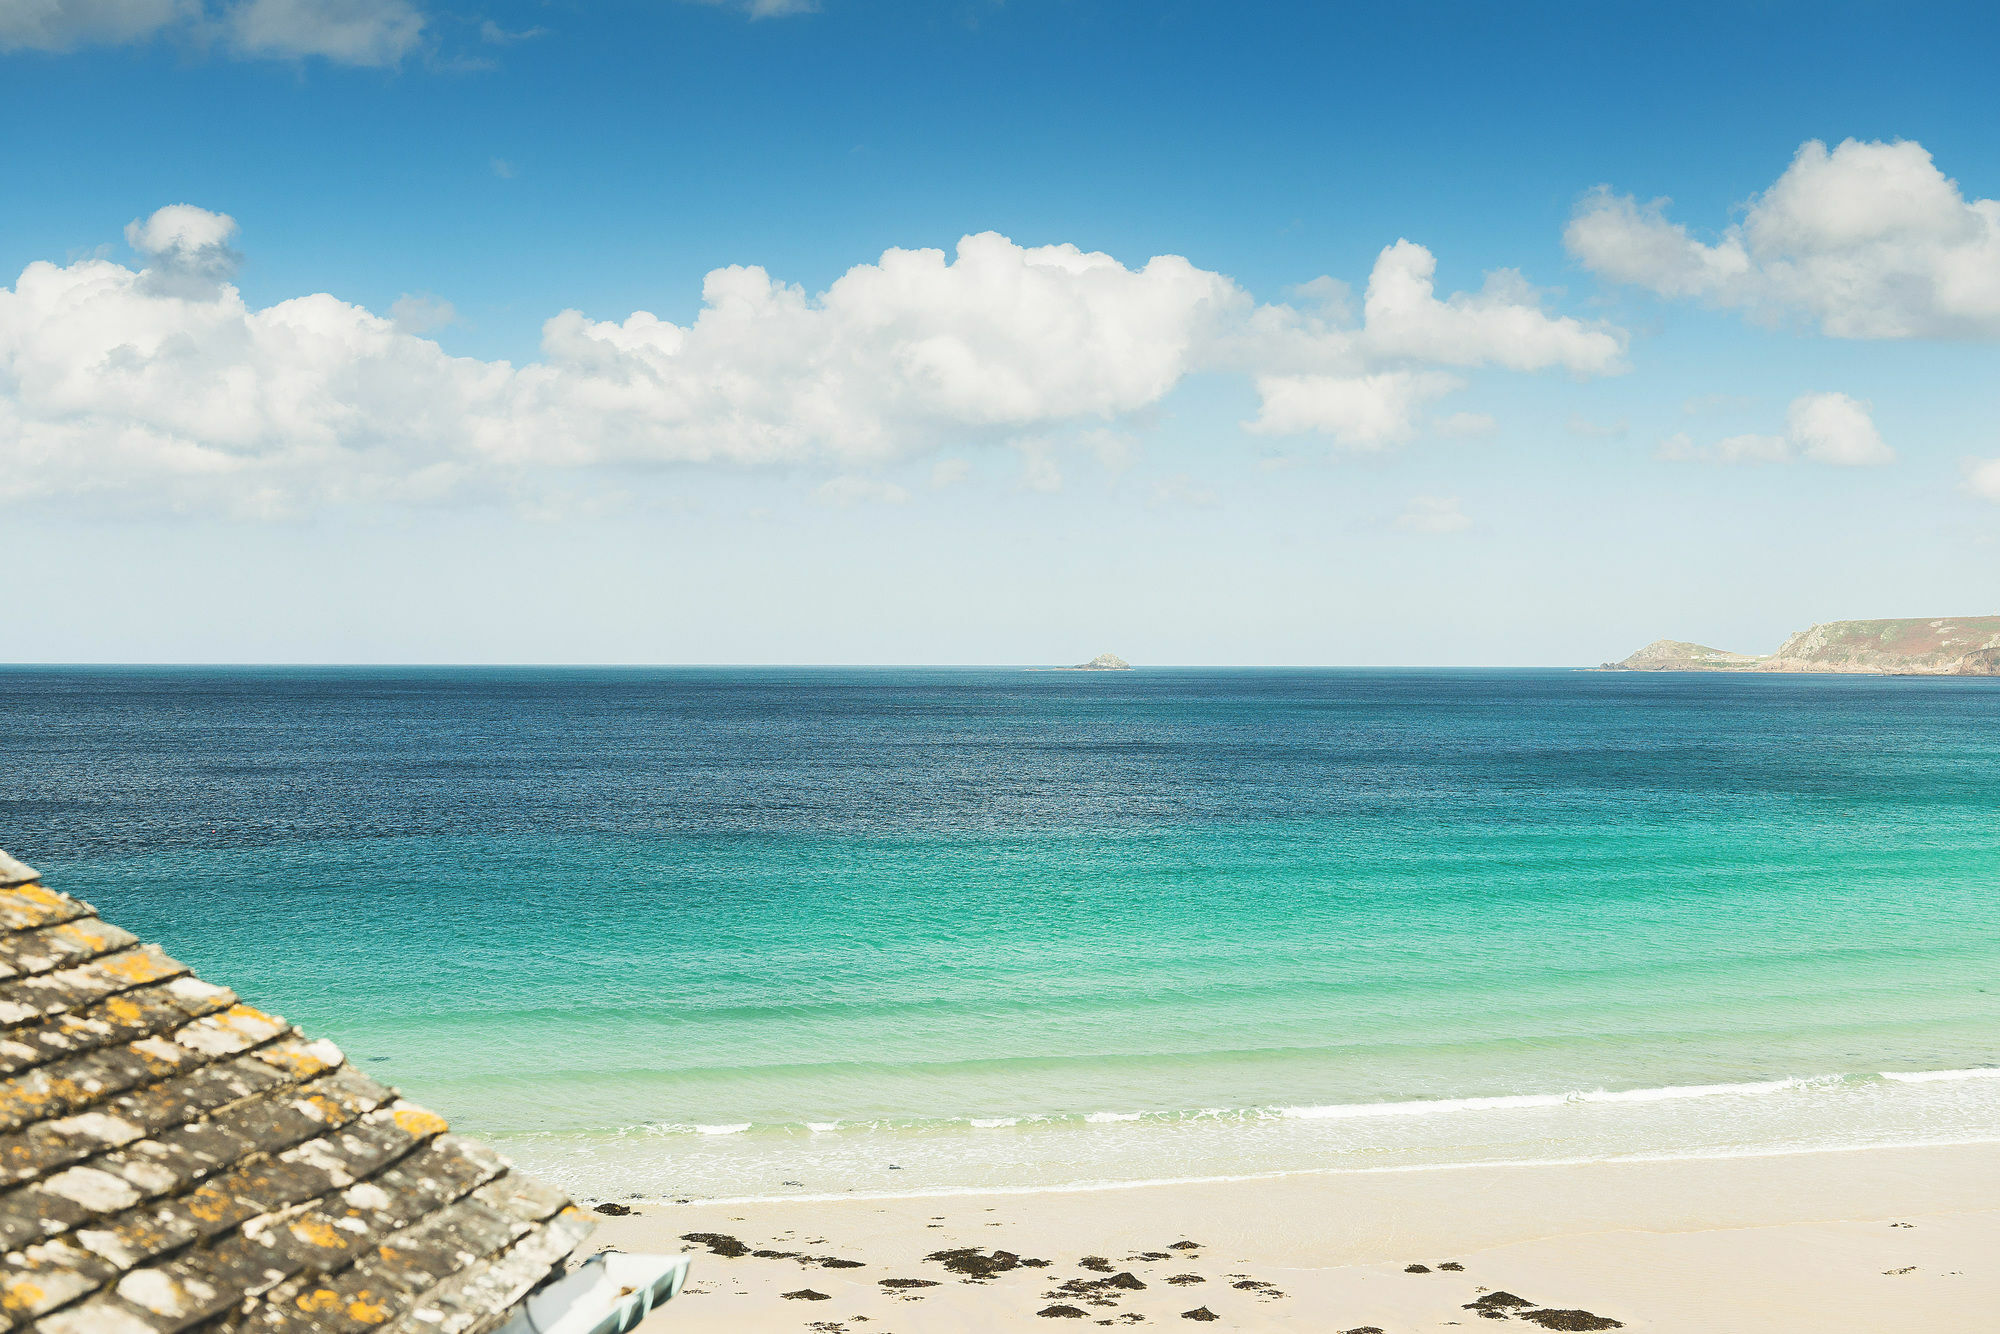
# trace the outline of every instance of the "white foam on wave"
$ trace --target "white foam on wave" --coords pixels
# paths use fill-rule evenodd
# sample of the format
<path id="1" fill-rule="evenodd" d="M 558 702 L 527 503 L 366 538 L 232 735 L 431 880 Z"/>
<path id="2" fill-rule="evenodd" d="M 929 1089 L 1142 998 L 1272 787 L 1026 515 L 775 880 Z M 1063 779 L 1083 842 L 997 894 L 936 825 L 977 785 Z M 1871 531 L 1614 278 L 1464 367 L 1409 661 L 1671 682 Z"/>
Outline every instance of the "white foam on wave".
<path id="1" fill-rule="evenodd" d="M 1240 1123 L 1429 1117 L 1466 1113 L 1544 1110 L 1597 1105 L 1648 1104 L 1698 1099 L 1743 1098 L 1755 1099 L 1784 1094 L 1814 1094 L 1843 1089 L 1863 1089 L 1879 1080 L 1895 1086 L 2000 1080 L 2000 1066 L 1959 1069 L 1880 1072 L 1875 1076 L 1831 1074 L 1751 1082 L 1475 1096 L 1366 1103 L 1170 1110 L 1100 1111 L 1082 1115 L 1059 1113 L 907 1120 L 811 1121 L 762 1126 L 761 1133 L 851 1134 L 945 1129 L 955 1126 L 979 1130 L 1010 1128 L 1041 1129 L 1122 1124 Z M 752 1122 L 719 1124 L 655 1123 L 618 1128 L 616 1134 L 727 1136 L 753 1131 Z"/>
<path id="2" fill-rule="evenodd" d="M 1457 1112 L 1547 1108 L 1581 1104 L 1612 1103 L 1644 1103 L 1723 1096 L 1755 1096 L 1838 1083 L 1841 1076 L 1827 1076 L 1816 1080 L 1790 1079 L 1750 1083 L 1662 1087 L 1625 1090 L 1582 1090 L 1551 1094 L 1510 1095 L 1278 1108 L 1276 1113 L 1284 1118 L 1309 1120 L 1399 1116 L 1425 1116 Z"/>

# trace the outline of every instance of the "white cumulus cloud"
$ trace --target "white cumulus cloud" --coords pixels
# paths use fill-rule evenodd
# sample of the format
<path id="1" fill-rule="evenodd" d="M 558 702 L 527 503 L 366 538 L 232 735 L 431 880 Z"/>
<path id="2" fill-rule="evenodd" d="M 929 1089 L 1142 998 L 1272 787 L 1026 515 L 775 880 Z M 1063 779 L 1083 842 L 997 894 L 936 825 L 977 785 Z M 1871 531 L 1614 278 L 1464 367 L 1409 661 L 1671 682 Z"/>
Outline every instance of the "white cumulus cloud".
<path id="1" fill-rule="evenodd" d="M 1811 462 L 1835 466 L 1879 466 L 1895 461 L 1895 453 L 1882 439 L 1866 404 L 1838 391 L 1805 394 L 1793 400 L 1787 411 L 1784 434 L 1740 434 L 1724 438 L 1710 446 L 1699 446 L 1686 433 L 1677 433 L 1661 443 L 1657 456 L 1669 461 L 1705 461 L 1726 464 Z"/>
<path id="2" fill-rule="evenodd" d="M 1742 308 L 1763 319 L 1804 318 L 1828 335 L 1846 338 L 2000 338 L 2000 200 L 1967 197 L 1916 141 L 1868 142 L 1848 139 L 1832 149 L 1809 140 L 1772 187 L 1750 200 L 1742 220 L 1706 242 L 1667 216 L 1667 200 L 1644 203 L 1601 186 L 1581 202 L 1565 233 L 1567 247 L 1587 268 L 1614 281 L 1645 287 L 1665 296 Z"/>
<path id="3" fill-rule="evenodd" d="M 1249 429 L 1256 433 L 1289 435 L 1312 432 L 1329 435 L 1342 445 L 1360 449 L 1377 449 L 1407 440 L 1415 434 L 1417 417 L 1424 405 L 1461 387 L 1458 377 L 1444 373 L 1403 370 L 1351 376 L 1323 375 L 1259 376 L 1256 383 L 1263 407 Z"/>
<path id="4" fill-rule="evenodd" d="M 453 318 L 448 302 L 406 295 L 383 316 L 323 293 L 252 308 L 235 286 L 237 222 L 228 215 L 178 203 L 130 224 L 137 268 L 101 258 L 29 265 L 0 298 L 0 498 L 98 490 L 271 513 L 326 500 L 439 497 L 551 466 L 796 463 L 858 477 L 906 459 L 983 441 L 1021 446 L 1027 486 L 1055 490 L 1061 471 L 1039 440 L 1078 440 L 1115 473 L 1136 450 L 1119 424 L 1151 408 L 1194 372 L 1248 373 L 1264 395 L 1255 432 L 1323 432 L 1347 444 L 1374 448 L 1406 438 L 1424 406 L 1459 383 L 1436 364 L 1614 370 L 1623 335 L 1550 315 L 1509 277 L 1468 298 L 1432 294 L 1428 253 L 1404 243 L 1386 250 L 1368 294 L 1378 313 L 1352 325 L 1335 313 L 1258 305 L 1229 278 L 1168 255 L 1135 267 L 1071 245 L 1022 246 L 992 232 L 963 238 L 955 251 L 893 249 L 848 271 L 817 296 L 750 266 L 709 272 L 697 314 L 682 325 L 643 311 L 612 321 L 564 310 L 544 323 L 539 358 L 524 364 L 452 356 L 426 334 Z"/>
<path id="5" fill-rule="evenodd" d="M 1839 392 L 1806 394 L 1794 400 L 1787 411 L 1787 437 L 1806 460 L 1839 466 L 1875 466 L 1894 462 L 1895 454 L 1883 441 L 1873 421 L 1867 405 Z"/>
<path id="6" fill-rule="evenodd" d="M 1494 365 L 1524 372 L 1558 366 L 1581 374 L 1604 374 L 1620 369 L 1624 351 L 1623 337 L 1568 317 L 1550 317 L 1541 308 L 1540 297 L 1516 270 L 1490 272 L 1478 293 L 1457 293 L 1441 301 L 1434 292 L 1435 257 L 1426 248 L 1402 239 L 1382 252 L 1372 272 L 1364 302 L 1366 348 L 1375 355 L 1459 367 Z"/>
<path id="7" fill-rule="evenodd" d="M 2000 504 L 2000 458 L 1990 459 L 1968 459 L 1964 463 L 1965 479 L 1964 486 L 1969 493 L 1985 500 Z"/>
<path id="8" fill-rule="evenodd" d="M 147 218 L 130 222 L 125 229 L 127 244 L 147 259 L 146 288 L 151 293 L 190 297 L 214 296 L 235 274 L 241 258 L 229 245 L 238 230 L 237 223 L 229 216 L 184 203 L 162 207 Z"/>
<path id="9" fill-rule="evenodd" d="M 1414 437 L 1426 407 L 1462 387 L 1462 378 L 1442 370 L 1498 367 L 1517 371 L 1566 370 L 1577 375 L 1608 375 L 1625 370 L 1626 335 L 1619 329 L 1546 313 L 1541 295 L 1512 270 L 1495 271 L 1477 293 L 1435 294 L 1435 258 L 1425 247 L 1401 239 L 1381 252 L 1371 272 L 1358 325 L 1349 321 L 1340 285 L 1324 278 L 1299 290 L 1325 298 L 1304 309 L 1278 305 L 1257 308 L 1237 341 L 1239 359 L 1254 369 L 1262 407 L 1248 429 L 1260 434 L 1324 433 L 1348 448 L 1379 449 Z"/>

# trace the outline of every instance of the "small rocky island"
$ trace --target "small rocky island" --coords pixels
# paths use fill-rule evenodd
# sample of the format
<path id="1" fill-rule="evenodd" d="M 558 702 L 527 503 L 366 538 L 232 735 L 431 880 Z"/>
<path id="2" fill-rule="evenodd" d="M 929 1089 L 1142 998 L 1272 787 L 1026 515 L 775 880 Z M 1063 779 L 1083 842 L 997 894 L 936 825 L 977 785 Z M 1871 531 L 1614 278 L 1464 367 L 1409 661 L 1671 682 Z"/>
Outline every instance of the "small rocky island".
<path id="1" fill-rule="evenodd" d="M 1685 641 L 1657 640 L 1620 661 L 1604 663 L 1598 670 L 1629 671 L 1698 671 L 2000 676 L 2000 615 L 1831 622 L 1793 634 L 1772 655 L 1744 655 Z"/>
<path id="2" fill-rule="evenodd" d="M 1054 669 L 1065 671 L 1129 671 L 1133 669 L 1127 661 L 1112 653 L 1107 652 L 1099 655 L 1088 662 Z"/>

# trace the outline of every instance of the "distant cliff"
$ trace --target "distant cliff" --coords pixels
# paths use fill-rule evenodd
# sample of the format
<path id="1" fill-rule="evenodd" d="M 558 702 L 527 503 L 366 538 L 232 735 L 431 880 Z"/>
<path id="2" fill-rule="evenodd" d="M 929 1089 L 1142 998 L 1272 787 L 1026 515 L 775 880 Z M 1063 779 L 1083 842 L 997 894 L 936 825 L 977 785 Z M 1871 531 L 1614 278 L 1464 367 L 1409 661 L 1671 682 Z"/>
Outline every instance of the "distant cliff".
<path id="1" fill-rule="evenodd" d="M 1772 655 L 1749 656 L 1682 641 L 1657 640 L 1619 662 L 1603 664 L 1605 670 L 1810 672 L 1913 675 L 2000 675 L 2000 616 L 1835 621 L 1793 634 Z"/>
<path id="2" fill-rule="evenodd" d="M 1734 653 L 1690 642 L 1663 639 L 1655 641 L 1638 650 L 1620 662 L 1603 664 L 1607 670 L 1641 670 L 1664 671 L 1699 670 L 1711 671 L 1722 670 L 1738 671 L 1755 669 L 1762 660 L 1756 657 Z"/>

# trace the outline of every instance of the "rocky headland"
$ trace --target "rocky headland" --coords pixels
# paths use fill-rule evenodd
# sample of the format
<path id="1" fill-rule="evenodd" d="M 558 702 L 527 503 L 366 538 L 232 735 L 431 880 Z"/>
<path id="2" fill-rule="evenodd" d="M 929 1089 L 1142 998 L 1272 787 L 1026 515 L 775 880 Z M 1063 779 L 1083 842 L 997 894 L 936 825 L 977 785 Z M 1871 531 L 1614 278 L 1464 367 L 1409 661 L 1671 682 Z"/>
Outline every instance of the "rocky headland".
<path id="1" fill-rule="evenodd" d="M 1657 640 L 1622 660 L 1603 664 L 1600 670 L 1667 671 L 1794 672 L 1908 675 L 2000 675 L 2000 616 L 1845 621 L 1821 624 L 1791 635 L 1773 654 L 1759 655 L 1740 654 L 1685 641 Z"/>

